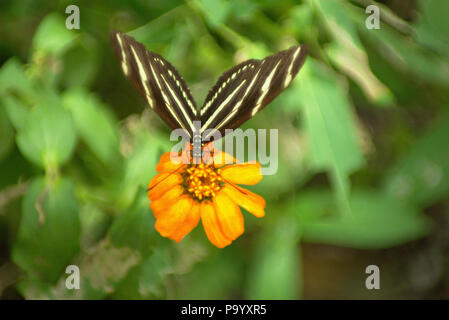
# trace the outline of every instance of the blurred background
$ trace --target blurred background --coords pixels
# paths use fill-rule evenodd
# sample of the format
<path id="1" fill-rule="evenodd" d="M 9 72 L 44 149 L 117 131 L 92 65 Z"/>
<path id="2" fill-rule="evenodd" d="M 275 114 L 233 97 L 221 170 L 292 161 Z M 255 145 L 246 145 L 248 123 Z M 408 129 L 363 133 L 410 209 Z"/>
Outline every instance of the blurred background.
<path id="1" fill-rule="evenodd" d="M 8 299 L 438 299 L 449 299 L 449 113 L 449 2 L 444 0 L 387 0 L 374 3 L 380 8 L 380 29 L 367 29 L 365 8 L 374 2 L 366 0 L 265 0 L 63 1 L 1 0 L 0 11 L 0 297 Z M 201 224 L 179 244 L 158 235 L 145 190 L 161 154 L 171 149 L 168 128 L 147 106 L 135 89 L 125 79 L 113 54 L 108 37 L 111 29 L 127 32 L 150 49 L 162 55 L 181 71 L 199 106 L 206 95 L 221 73 L 247 58 L 260 58 L 302 42 L 311 48 L 305 65 L 291 86 L 243 128 L 279 129 L 279 171 L 250 189 L 267 199 L 266 217 L 259 219 L 245 212 L 245 233 L 224 250 L 209 244 Z M 81 271 L 81 290 L 67 290 L 65 268 L 74 263 Z M 66 6 L 73 4 L 80 8 L 80 30 L 66 29 Z M 367 265 L 380 267 L 380 290 L 368 290 L 365 285 Z"/>

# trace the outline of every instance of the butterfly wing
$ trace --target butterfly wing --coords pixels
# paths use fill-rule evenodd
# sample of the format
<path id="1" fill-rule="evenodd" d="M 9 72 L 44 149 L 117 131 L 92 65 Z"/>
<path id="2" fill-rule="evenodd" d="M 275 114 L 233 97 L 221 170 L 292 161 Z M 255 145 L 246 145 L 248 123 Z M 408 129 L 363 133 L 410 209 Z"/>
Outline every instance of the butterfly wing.
<path id="1" fill-rule="evenodd" d="M 137 89 L 148 103 L 152 109 L 156 111 L 163 120 L 173 129 L 181 128 L 186 130 L 191 138 L 193 136 L 194 128 L 193 121 L 198 118 L 196 105 L 185 82 L 173 66 L 159 55 L 151 51 L 147 50 L 145 46 L 129 36 L 120 32 L 111 31 L 110 35 L 110 39 L 116 55 L 121 65 L 122 70 L 128 79 Z"/>
<path id="2" fill-rule="evenodd" d="M 220 77 L 215 85 L 210 91 L 200 112 L 201 126 L 201 132 L 211 129 L 218 130 L 223 137 L 226 129 L 233 129 L 238 127 L 258 112 L 268 104 L 288 86 L 301 68 L 305 60 L 308 49 L 306 45 L 295 46 L 287 50 L 281 51 L 262 60 L 251 59 L 240 64 L 227 71 Z M 208 139 L 207 135 L 203 138 Z"/>

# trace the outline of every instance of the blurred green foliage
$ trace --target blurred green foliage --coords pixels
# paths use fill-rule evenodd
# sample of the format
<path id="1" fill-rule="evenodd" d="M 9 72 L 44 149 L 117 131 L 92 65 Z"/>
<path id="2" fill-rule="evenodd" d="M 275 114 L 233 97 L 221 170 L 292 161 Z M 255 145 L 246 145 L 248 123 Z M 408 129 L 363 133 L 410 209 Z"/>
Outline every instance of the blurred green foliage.
<path id="1" fill-rule="evenodd" d="M 401 17 L 401 10 L 394 10 L 397 1 L 386 1 L 381 7 L 381 30 L 368 30 L 365 26 L 367 1 L 321 0 L 293 1 L 287 0 L 239 1 L 235 0 L 137 1 L 80 2 L 81 30 L 68 30 L 65 26 L 65 9 L 71 1 L 10 1 L 0 4 L 0 259 L 0 296 L 29 298 L 82 299 L 240 298 L 289 299 L 308 297 L 303 282 L 312 275 L 305 273 L 302 248 L 307 242 L 361 249 L 385 249 L 415 241 L 434 233 L 433 217 L 424 212 L 431 207 L 446 209 L 449 190 L 449 89 L 449 38 L 448 1 L 421 0 L 406 9 L 413 17 Z M 108 41 L 109 29 L 125 31 L 172 62 L 185 78 L 199 106 L 220 73 L 247 58 L 260 58 L 298 43 L 307 43 L 311 49 L 305 65 L 289 89 L 243 127 L 279 128 L 279 171 L 252 188 L 267 200 L 267 216 L 261 220 L 245 214 L 246 233 L 226 249 L 217 249 L 208 242 L 200 225 L 179 244 L 157 235 L 145 190 L 161 154 L 171 148 L 168 127 L 149 110 L 121 73 Z M 74 263 L 81 269 L 81 290 L 65 289 L 65 268 Z"/>

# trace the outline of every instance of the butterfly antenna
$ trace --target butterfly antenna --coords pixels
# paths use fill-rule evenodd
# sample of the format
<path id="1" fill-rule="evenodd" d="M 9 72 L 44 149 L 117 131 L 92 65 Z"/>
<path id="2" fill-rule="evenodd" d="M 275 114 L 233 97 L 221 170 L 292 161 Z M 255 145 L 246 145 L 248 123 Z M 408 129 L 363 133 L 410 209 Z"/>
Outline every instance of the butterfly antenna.
<path id="1" fill-rule="evenodd" d="M 240 192 L 246 195 L 250 195 L 244 190 L 246 189 L 241 188 L 235 184 L 222 177 L 223 181 L 224 181 L 233 187 Z"/>

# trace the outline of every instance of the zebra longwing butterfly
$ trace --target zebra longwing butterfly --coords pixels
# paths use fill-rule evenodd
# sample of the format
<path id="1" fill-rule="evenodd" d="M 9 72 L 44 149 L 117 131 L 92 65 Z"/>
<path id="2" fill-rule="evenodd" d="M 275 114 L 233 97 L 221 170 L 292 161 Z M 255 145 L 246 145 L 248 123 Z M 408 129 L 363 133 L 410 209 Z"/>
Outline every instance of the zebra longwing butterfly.
<path id="1" fill-rule="evenodd" d="M 198 110 L 187 85 L 176 69 L 170 63 L 157 53 L 147 50 L 145 46 L 126 34 L 119 32 L 111 31 L 110 36 L 111 42 L 124 74 L 138 90 L 154 111 L 173 129 L 183 128 L 193 144 L 193 149 L 201 150 L 201 141 L 209 141 L 213 136 L 214 129 L 220 132 L 221 136 L 225 136 L 225 129 L 235 129 L 257 113 L 275 98 L 289 85 L 304 63 L 308 49 L 305 45 L 295 46 L 267 57 L 261 60 L 251 59 L 237 65 L 224 73 L 209 92 L 202 108 Z M 198 128 L 195 123 L 201 124 Z"/>

